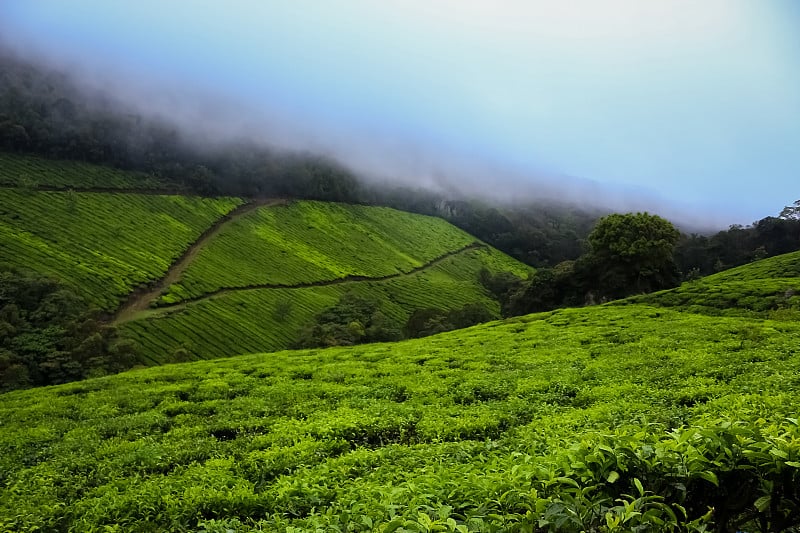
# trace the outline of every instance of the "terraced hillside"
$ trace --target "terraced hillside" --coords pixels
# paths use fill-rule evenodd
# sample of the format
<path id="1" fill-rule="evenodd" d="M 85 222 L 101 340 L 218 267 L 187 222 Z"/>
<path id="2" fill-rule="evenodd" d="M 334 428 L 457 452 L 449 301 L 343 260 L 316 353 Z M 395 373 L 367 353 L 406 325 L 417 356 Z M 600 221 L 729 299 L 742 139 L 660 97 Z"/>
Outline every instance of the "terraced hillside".
<path id="1" fill-rule="evenodd" d="M 384 208 L 304 201 L 258 208 L 226 224 L 200 250 L 164 294 L 150 303 L 157 309 L 122 312 L 117 322 L 123 335 L 136 342 L 142 364 L 164 363 L 185 358 L 207 359 L 245 352 L 281 350 L 295 345 L 303 328 L 319 313 L 337 303 L 347 293 L 377 301 L 393 327 L 401 330 L 414 310 L 429 308 L 451 310 L 478 303 L 498 319 L 499 307 L 477 280 L 481 269 L 511 272 L 523 277 L 531 271 L 528 267 L 481 243 L 443 220 Z"/>
<path id="2" fill-rule="evenodd" d="M 1 189 L 0 194 L 0 255 L 2 262 L 60 279 L 79 290 L 88 300 L 104 310 L 113 311 L 119 304 L 121 299 L 139 285 L 148 283 L 161 277 L 186 248 L 216 221 L 242 203 L 239 199 L 222 198 L 216 199 L 164 195 L 74 192 L 34 192 L 17 189 Z"/>
<path id="3" fill-rule="evenodd" d="M 279 207 L 259 209 L 230 223 L 198 255 L 176 285 L 172 285 L 160 302 L 168 304 L 197 297 L 226 288 L 272 285 L 293 286 L 350 277 L 377 278 L 411 271 L 449 252 L 455 251 L 475 242 L 475 238 L 438 218 L 410 214 L 387 208 L 304 201 Z"/>
<path id="4" fill-rule="evenodd" d="M 153 185 L 147 177 L 84 164 L 64 163 L 8 154 L 0 156 L 0 178 L 8 185 L 0 190 L 0 248 L 3 263 L 55 278 L 78 290 L 90 303 L 113 316 L 112 324 L 121 326 L 123 336 L 136 341 L 139 362 L 149 364 L 173 361 L 177 350 L 183 358 L 213 358 L 245 352 L 285 349 L 296 343 L 299 333 L 319 313 L 349 293 L 377 301 L 395 330 L 401 330 L 410 314 L 421 308 L 459 309 L 467 304 L 480 304 L 497 318 L 498 305 L 478 283 L 479 270 L 510 271 L 524 277 L 531 269 L 488 247 L 441 219 L 411 214 L 385 208 L 315 202 L 289 202 L 274 200 L 210 199 L 159 194 L 140 188 Z"/>
<path id="5" fill-rule="evenodd" d="M 69 385 L 9 393 L 0 398 L 0 530 L 246 531 L 401 531 L 780 531 L 797 522 L 800 438 L 796 414 L 800 399 L 800 323 L 736 317 L 711 317 L 632 303 L 626 307 L 604 306 L 533 315 L 402 343 L 276 353 L 153 368 Z"/>
<path id="6" fill-rule="evenodd" d="M 184 305 L 179 305 L 144 313 L 143 318 L 120 325 L 121 333 L 137 343 L 142 362 L 146 364 L 172 362 L 176 350 L 182 350 L 194 358 L 208 359 L 232 354 L 285 349 L 298 340 L 299 332 L 316 314 L 333 305 L 346 293 L 379 300 L 382 312 L 395 324 L 402 327 L 414 310 L 425 308 L 457 309 L 467 304 L 481 303 L 499 319 L 499 308 L 477 281 L 479 271 L 484 267 L 494 272 L 509 271 L 523 276 L 527 274 L 528 268 L 490 247 L 465 250 L 409 275 L 397 274 L 388 279 L 356 281 L 290 288 L 235 290 Z"/>
<path id="7" fill-rule="evenodd" d="M 723 314 L 745 316 L 780 316 L 800 318 L 800 252 L 794 252 L 761 260 L 686 283 L 674 289 L 635 297 L 620 303 L 644 303 L 677 308 L 693 312 L 716 315 Z"/>
<path id="8" fill-rule="evenodd" d="M 35 189 L 40 187 L 77 190 L 98 188 L 127 190 L 138 189 L 149 191 L 153 190 L 176 189 L 175 184 L 151 175 L 138 172 L 124 171 L 108 167 L 73 161 L 51 160 L 40 157 L 0 152 L 0 186 L 21 187 L 28 189 Z"/>

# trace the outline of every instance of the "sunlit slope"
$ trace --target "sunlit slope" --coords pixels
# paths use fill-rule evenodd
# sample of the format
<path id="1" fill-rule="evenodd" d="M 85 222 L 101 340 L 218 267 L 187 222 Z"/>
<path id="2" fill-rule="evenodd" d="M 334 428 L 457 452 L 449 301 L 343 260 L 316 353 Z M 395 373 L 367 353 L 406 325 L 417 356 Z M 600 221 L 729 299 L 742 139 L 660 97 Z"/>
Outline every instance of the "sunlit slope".
<path id="1" fill-rule="evenodd" d="M 177 284 L 173 285 L 162 299 L 163 303 L 172 303 L 188 298 L 194 298 L 224 288 L 264 285 L 296 285 L 356 276 L 376 278 L 410 271 L 436 258 L 475 242 L 475 238 L 439 218 L 412 214 L 388 208 L 305 201 L 298 201 L 285 206 L 264 207 L 231 222 L 198 255 Z"/>
<path id="2" fill-rule="evenodd" d="M 34 189 L 38 187 L 50 187 L 68 189 L 141 189 L 145 190 L 175 188 L 175 184 L 148 174 L 121 170 L 109 167 L 74 161 L 52 160 L 34 156 L 0 152 L 0 186 L 24 187 L 28 189 Z"/>
<path id="3" fill-rule="evenodd" d="M 800 432 L 784 417 L 795 417 L 800 400 L 800 323 L 698 315 L 642 305 L 604 306 L 540 314 L 401 343 L 258 355 L 153 368 L 62 386 L 0 395 L 0 530 L 92 530 L 117 527 L 124 531 L 255 530 L 265 531 L 372 530 L 385 523 L 415 531 L 437 519 L 478 531 L 533 531 L 543 523 L 578 516 L 589 525 L 606 525 L 617 496 L 627 502 L 642 490 L 683 500 L 690 521 L 708 514 L 707 502 L 744 482 L 735 475 L 752 473 L 753 484 L 738 504 L 753 507 L 766 489 L 758 480 L 775 465 L 791 483 L 800 451 Z M 685 428 L 670 437 L 668 430 L 692 425 L 706 428 L 694 435 Z M 589 486 L 581 500 L 574 500 L 574 491 Z M 726 453 L 726 442 L 739 443 Z"/>
<path id="4" fill-rule="evenodd" d="M 696 280 L 684 283 L 678 288 L 635 297 L 627 301 L 634 303 L 646 303 L 710 314 L 740 314 L 750 315 L 771 313 L 774 317 L 797 318 L 796 314 L 800 309 L 800 251 L 761 260 L 745 265 L 727 270 Z"/>
<path id="5" fill-rule="evenodd" d="M 313 287 L 245 290 L 229 292 L 177 308 L 152 311 L 145 318 L 120 325 L 122 334 L 137 343 L 142 363 L 147 364 L 171 362 L 176 349 L 184 350 L 193 358 L 209 359 L 243 353 L 286 349 L 297 341 L 301 330 L 317 313 L 333 305 L 347 292 L 378 301 L 382 312 L 398 327 L 402 327 L 414 310 L 423 308 L 458 309 L 467 304 L 481 303 L 499 318 L 499 307 L 478 281 L 478 273 L 483 267 L 493 272 L 512 272 L 521 276 L 527 275 L 529 268 L 496 250 L 487 247 L 463 251 L 415 273 L 381 281 L 359 281 Z"/>
<path id="6" fill-rule="evenodd" d="M 0 261 L 15 267 L 28 269 L 59 279 L 77 288 L 86 299 L 105 310 L 113 310 L 123 297 L 139 285 L 159 278 L 190 244 L 217 220 L 242 202 L 237 199 L 205 199 L 194 197 L 129 194 L 25 191 L 18 189 L 1 189 L 0 194 Z"/>

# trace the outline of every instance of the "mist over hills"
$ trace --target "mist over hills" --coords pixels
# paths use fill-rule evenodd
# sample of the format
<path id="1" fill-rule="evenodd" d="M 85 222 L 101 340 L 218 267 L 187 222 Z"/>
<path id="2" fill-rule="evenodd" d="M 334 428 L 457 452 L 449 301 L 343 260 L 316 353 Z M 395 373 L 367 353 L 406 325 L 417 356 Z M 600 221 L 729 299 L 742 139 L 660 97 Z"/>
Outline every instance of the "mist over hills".
<path id="1" fill-rule="evenodd" d="M 366 153 L 355 139 L 347 148 L 333 149 L 310 136 L 294 135 L 292 122 L 271 117 L 222 96 L 189 87 L 154 85 L 152 80 L 135 80 L 130 74 L 104 73 L 79 64 L 63 64 L 41 55 L 23 54 L 9 46 L 0 46 L 0 59 L 3 63 L 0 140 L 7 149 L 29 151 L 57 158 L 84 160 L 150 172 L 186 183 L 202 193 L 262 195 L 277 194 L 352 201 L 383 202 L 403 189 L 436 198 L 435 202 L 476 200 L 499 207 L 558 206 L 599 214 L 615 211 L 652 211 L 668 217 L 688 232 L 708 232 L 728 226 L 731 216 L 704 210 L 693 210 L 663 202 L 645 188 L 614 186 L 575 176 L 537 173 L 465 154 L 432 158 L 417 146 L 401 143 L 392 148 L 406 154 L 400 166 L 381 158 L 379 153 Z M 329 175 L 318 179 L 329 183 L 309 186 L 307 172 Z"/>

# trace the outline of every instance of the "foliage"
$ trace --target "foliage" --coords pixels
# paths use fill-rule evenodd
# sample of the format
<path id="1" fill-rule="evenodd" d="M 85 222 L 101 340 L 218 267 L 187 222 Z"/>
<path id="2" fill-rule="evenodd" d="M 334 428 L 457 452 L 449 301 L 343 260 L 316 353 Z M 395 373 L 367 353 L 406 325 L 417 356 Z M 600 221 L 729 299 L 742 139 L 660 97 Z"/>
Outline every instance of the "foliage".
<path id="1" fill-rule="evenodd" d="M 122 298 L 139 285 L 148 283 L 164 274 L 170 265 L 206 228 L 241 202 L 237 199 L 206 199 L 176 196 L 64 192 L 37 192 L 30 194 L 14 189 L 0 190 L 0 243 L 4 260 L 14 267 L 29 269 L 61 281 L 88 301 L 104 310 L 113 310 Z"/>
<path id="2" fill-rule="evenodd" d="M 395 341 L 402 339 L 402 334 L 395 324 L 381 311 L 379 304 L 376 300 L 362 297 L 349 291 L 343 295 L 335 305 L 321 312 L 314 317 L 314 321 L 303 329 L 295 347 L 307 348 L 314 347 L 347 346 L 369 342 Z"/>
<path id="3" fill-rule="evenodd" d="M 256 355 L 139 370 L 62 386 L 6 393 L 0 403 L 0 530 L 253 531 L 778 531 L 797 526 L 800 437 L 797 422 L 800 323 L 747 318 L 709 317 L 642 305 L 602 306 L 540 314 L 404 342 Z"/>
<path id="4" fill-rule="evenodd" d="M 709 236 L 693 234 L 689 236 L 683 236 L 677 246 L 675 254 L 676 261 L 685 278 L 693 271 L 700 275 L 707 275 L 751 262 L 755 260 L 800 250 L 800 220 L 791 217 L 791 206 L 778 217 L 766 217 L 746 227 L 734 225 L 728 229 Z"/>
<path id="5" fill-rule="evenodd" d="M 493 320 L 496 316 L 481 303 L 469 303 L 458 309 L 446 310 L 435 308 L 425 308 L 414 311 L 409 318 L 404 329 L 408 337 L 417 338 L 468 327 Z"/>
<path id="6" fill-rule="evenodd" d="M 176 189 L 176 185 L 152 175 L 139 172 L 125 171 L 109 167 L 74 161 L 63 160 L 55 161 L 27 155 L 0 152 L 0 185 L 26 188 L 49 187 L 67 189 L 71 188 L 90 189 L 153 190 Z"/>
<path id="7" fill-rule="evenodd" d="M 331 159 L 304 153 L 290 153 L 241 139 L 225 142 L 201 142 L 197 131 L 187 132 L 157 117 L 144 115 L 107 92 L 86 90 L 68 74 L 16 58 L 0 49 L 0 150 L 61 160 L 65 170 L 49 176 L 31 172 L 44 185 L 79 187 L 116 187 L 130 182 L 132 187 L 139 187 L 139 178 L 159 188 L 179 186 L 203 195 L 223 194 L 232 196 L 301 198 L 388 206 L 408 211 L 442 217 L 519 260 L 535 266 L 547 266 L 578 257 L 584 248 L 584 239 L 601 211 L 550 201 L 532 201 L 510 207 L 496 205 L 387 184 L 360 183 L 352 172 Z M 96 168 L 80 163 L 66 163 L 62 160 L 99 163 L 120 169 L 137 171 L 136 178 L 108 172 L 95 176 Z M 15 183 L 19 173 L 12 171 L 11 182 L 0 171 L 0 183 Z M 77 174 L 79 168 L 87 169 L 85 178 Z"/>
<path id="8" fill-rule="evenodd" d="M 678 271 L 673 259 L 674 247 L 679 237 L 679 233 L 670 222 L 660 217 L 646 213 L 608 215 L 600 220 L 590 234 L 588 239 L 591 246 L 591 258 L 597 273 L 597 288 L 601 295 L 616 298 L 622 297 L 634 293 L 650 292 L 675 286 L 678 282 Z"/>
<path id="9" fill-rule="evenodd" d="M 785 206 L 779 215 L 779 218 L 785 220 L 800 220 L 800 200 L 798 200 L 789 206 Z"/>
<path id="10" fill-rule="evenodd" d="M 137 343 L 141 363 L 150 365 L 173 361 L 174 350 L 184 349 L 192 359 L 208 359 L 236 354 L 286 349 L 296 343 L 304 327 L 321 311 L 334 305 L 347 291 L 379 302 L 382 311 L 393 324 L 405 324 L 411 313 L 417 309 L 433 307 L 449 310 L 476 302 L 491 310 L 492 318 L 499 318 L 499 306 L 477 281 L 479 271 L 484 268 L 492 272 L 513 272 L 524 276 L 530 269 L 498 251 L 488 248 L 478 248 L 465 251 L 447 258 L 426 269 L 382 281 L 369 280 L 348 282 L 314 287 L 265 289 L 232 291 L 192 303 L 148 311 L 138 319 L 120 325 L 121 334 Z M 291 313 L 279 313 L 286 303 L 291 301 Z"/>
<path id="11" fill-rule="evenodd" d="M 771 316 L 775 318 L 796 319 L 800 316 L 800 251 L 762 260 L 685 283 L 674 289 L 632 298 L 622 303 L 646 303 L 715 315 L 724 314 L 734 314 L 744 316 Z"/>
<path id="12" fill-rule="evenodd" d="M 120 342 L 116 337 L 114 329 L 102 325 L 98 320 L 97 313 L 90 310 L 84 300 L 72 290 L 51 279 L 41 277 L 29 272 L 18 271 L 5 267 L 0 269 L 0 391 L 31 386 L 57 384 L 123 370 L 134 364 L 133 347 L 129 342 Z"/>
<path id="13" fill-rule="evenodd" d="M 178 283 L 173 285 L 162 299 L 162 303 L 172 303 L 224 288 L 269 285 L 291 286 L 351 277 L 377 278 L 410 271 L 446 254 L 474 243 L 474 238 L 441 219 L 410 214 L 387 208 L 303 201 L 286 206 L 260 208 L 226 225 L 217 237 L 201 250 Z"/>

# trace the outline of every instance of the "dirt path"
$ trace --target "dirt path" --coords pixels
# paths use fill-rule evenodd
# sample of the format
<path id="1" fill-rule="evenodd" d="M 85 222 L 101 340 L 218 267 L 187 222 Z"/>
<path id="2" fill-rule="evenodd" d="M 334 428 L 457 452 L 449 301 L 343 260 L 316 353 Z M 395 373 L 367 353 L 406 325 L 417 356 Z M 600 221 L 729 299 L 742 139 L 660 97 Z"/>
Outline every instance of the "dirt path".
<path id="1" fill-rule="evenodd" d="M 406 272 L 397 273 L 379 277 L 359 276 L 351 275 L 336 279 L 289 285 L 285 284 L 261 284 L 238 287 L 231 287 L 221 288 L 198 297 L 183 300 L 177 303 L 152 309 L 146 305 L 132 312 L 123 318 L 119 317 L 116 322 L 122 322 L 148 316 L 156 316 L 173 312 L 184 309 L 187 305 L 214 298 L 224 294 L 235 292 L 268 289 L 298 289 L 329 286 L 348 283 L 369 281 L 374 282 L 380 282 L 413 275 L 433 267 L 451 257 L 474 249 L 487 248 L 486 244 L 475 242 L 459 249 L 448 252 L 420 266 Z"/>
<path id="2" fill-rule="evenodd" d="M 251 200 L 237 207 L 217 220 L 200 235 L 169 268 L 161 279 L 149 285 L 136 289 L 129 294 L 126 301 L 117 309 L 110 322 L 115 325 L 130 320 L 149 308 L 150 303 L 160 296 L 163 290 L 179 280 L 181 276 L 205 245 L 218 234 L 225 225 L 237 219 L 259 207 L 284 204 L 287 200 L 271 199 L 269 200 Z"/>

